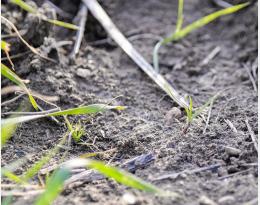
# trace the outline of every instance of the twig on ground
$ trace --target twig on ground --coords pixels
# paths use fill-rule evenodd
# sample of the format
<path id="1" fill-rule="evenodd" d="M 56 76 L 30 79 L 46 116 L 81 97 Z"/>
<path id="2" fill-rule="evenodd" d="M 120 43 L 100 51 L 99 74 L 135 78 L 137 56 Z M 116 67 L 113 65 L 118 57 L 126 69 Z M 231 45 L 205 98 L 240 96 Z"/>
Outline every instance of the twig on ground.
<path id="1" fill-rule="evenodd" d="M 221 51 L 221 47 L 218 46 L 214 48 L 209 54 L 200 64 L 200 66 L 202 66 L 208 64 L 210 61 L 211 60 L 216 56 L 217 56 L 217 54 Z"/>
<path id="2" fill-rule="evenodd" d="M 1 106 L 4 106 L 13 102 L 14 102 L 20 98 L 25 95 L 25 93 L 21 93 L 23 94 L 20 94 L 17 96 L 11 99 L 1 103 Z"/>
<path id="3" fill-rule="evenodd" d="M 36 195 L 40 194 L 44 192 L 44 189 L 39 190 L 25 191 L 16 190 L 8 191 L 3 191 L 2 189 L 1 193 L 1 196 L 25 196 L 32 195 Z"/>
<path id="4" fill-rule="evenodd" d="M 83 35 L 84 37 L 85 25 L 87 20 L 88 10 L 85 4 L 81 4 L 80 9 L 76 17 L 78 19 L 79 17 L 80 21 L 79 24 L 79 29 L 77 30 L 76 39 L 73 49 L 70 55 L 73 60 L 79 51 L 80 46 L 82 41 Z"/>
<path id="5" fill-rule="evenodd" d="M 133 46 L 118 29 L 100 5 L 96 0 L 82 0 L 95 18 L 100 22 L 105 29 L 110 35 L 111 37 L 125 52 L 144 72 L 158 84 L 160 88 L 166 92 L 172 99 L 182 107 L 187 108 L 188 108 L 188 104 L 178 93 L 165 79 L 162 75 L 158 74 L 154 69 L 143 57 Z"/>
<path id="6" fill-rule="evenodd" d="M 209 170 L 213 170 L 217 169 L 223 165 L 219 164 L 215 164 L 213 165 L 212 165 L 204 167 L 191 170 L 185 170 L 178 173 L 174 173 L 163 175 L 159 177 L 151 179 L 153 180 L 151 181 L 165 180 L 163 179 L 175 178 L 179 176 L 181 174 L 193 174 Z"/>
<path id="7" fill-rule="evenodd" d="M 60 110 L 57 108 L 53 108 L 55 109 L 45 110 L 47 111 L 35 112 L 7 112 L 1 114 L 8 115 L 34 115 L 43 114 L 47 114 Z"/>
<path id="8" fill-rule="evenodd" d="M 233 5 L 223 0 L 212 0 L 213 2 L 214 3 L 218 6 L 223 8 L 227 8 L 233 6 Z"/>
<path id="9" fill-rule="evenodd" d="M 32 90 L 28 90 L 32 93 L 33 96 L 38 98 L 40 99 L 44 99 L 45 101 L 54 102 L 58 101 L 59 99 L 59 97 L 57 96 L 50 96 L 44 95 Z M 15 86 L 8 86 L 1 89 L 1 95 L 5 95 L 16 92 L 24 92 L 24 91 L 21 87 L 17 86 L 13 85 Z"/>
<path id="10" fill-rule="evenodd" d="M 224 119 L 224 120 L 233 132 L 237 133 L 238 132 L 236 128 L 230 120 L 226 119 Z"/>
<path id="11" fill-rule="evenodd" d="M 12 22 L 5 18 L 6 17 L 1 16 L 2 21 L 3 19 L 2 23 L 3 22 L 10 26 L 17 34 L 17 35 L 22 42 L 35 54 L 46 60 L 56 63 L 57 63 L 56 61 L 52 59 L 45 56 L 44 56 L 37 51 L 37 49 L 27 43 L 21 35 L 16 27 Z"/>
<path id="12" fill-rule="evenodd" d="M 15 59 L 23 56 L 31 52 L 32 51 L 25 51 L 25 52 L 10 56 L 10 59 Z M 8 60 L 8 57 L 2 57 L 2 61 L 7 60 Z"/>
<path id="13" fill-rule="evenodd" d="M 205 134 L 208 126 L 209 124 L 210 119 L 211 115 L 212 108 L 213 106 L 213 102 L 214 102 L 213 100 L 210 104 L 208 114 L 207 119 L 204 130 L 203 129 L 203 134 Z"/>
<path id="14" fill-rule="evenodd" d="M 253 87 L 254 91 L 258 92 L 257 91 L 257 88 L 255 80 L 251 73 L 249 68 L 248 65 L 244 64 L 243 65 L 243 66 L 246 70 L 248 75 Z"/>
<path id="15" fill-rule="evenodd" d="M 17 33 L 15 32 L 11 32 L 13 33 L 6 34 L 2 34 L 1 38 L 3 39 L 8 38 L 17 37 Z M 27 30 L 25 29 L 21 30 L 19 30 L 19 33 L 23 36 L 25 33 L 26 35 Z"/>
<path id="16" fill-rule="evenodd" d="M 245 173 L 252 170 L 252 168 L 249 168 L 249 169 L 234 173 L 229 175 L 224 176 L 217 178 L 220 180 L 228 178 L 241 174 Z"/>
<path id="17" fill-rule="evenodd" d="M 49 0 L 45 0 L 45 3 L 49 4 L 56 12 L 58 14 L 62 17 L 66 18 L 70 18 L 73 16 L 71 14 L 63 10 L 50 1 Z"/>
<path id="18" fill-rule="evenodd" d="M 28 184 L 23 184 L 19 185 L 15 184 L 1 184 L 1 188 L 11 188 L 15 187 L 17 188 L 21 188 L 28 189 L 26 188 L 31 189 L 41 189 L 42 187 L 38 185 Z"/>
<path id="19" fill-rule="evenodd" d="M 251 137 L 252 141 L 257 152 L 258 152 L 258 145 L 255 134 L 254 133 L 250 125 L 249 124 L 247 117 L 245 121 L 245 122 Z"/>

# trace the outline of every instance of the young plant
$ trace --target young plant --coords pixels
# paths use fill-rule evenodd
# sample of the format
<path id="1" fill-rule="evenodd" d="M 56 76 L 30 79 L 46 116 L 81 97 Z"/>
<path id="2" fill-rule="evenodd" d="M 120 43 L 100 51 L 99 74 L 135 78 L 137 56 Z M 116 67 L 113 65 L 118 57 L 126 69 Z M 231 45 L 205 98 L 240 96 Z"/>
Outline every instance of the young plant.
<path id="1" fill-rule="evenodd" d="M 193 102 L 191 97 L 189 95 L 189 107 L 187 108 L 185 108 L 186 115 L 187 119 L 187 121 L 186 125 L 183 130 L 183 132 L 185 135 L 189 127 L 195 118 L 197 118 L 209 105 L 213 103 L 218 96 L 219 96 L 220 92 L 218 93 L 212 97 L 204 104 L 200 107 L 194 110 L 193 107 Z"/>
<path id="2" fill-rule="evenodd" d="M 37 110 L 38 110 L 38 106 L 30 91 L 27 88 L 23 80 L 16 75 L 13 71 L 3 64 L 1 62 L 1 75 L 2 75 L 10 80 L 16 84 L 20 87 L 26 92 L 33 107 Z"/>
<path id="3" fill-rule="evenodd" d="M 210 14 L 194 22 L 183 28 L 182 29 L 183 15 L 183 4 L 184 0 L 179 0 L 178 12 L 177 23 L 175 31 L 169 36 L 158 42 L 154 48 L 153 55 L 153 60 L 154 68 L 158 73 L 159 69 L 159 65 L 158 54 L 160 47 L 169 43 L 170 42 L 177 41 L 183 38 L 189 34 L 190 33 L 208 24 L 218 18 L 222 16 L 223 16 L 234 13 L 246 7 L 250 4 L 249 2 L 240 4 L 226 8 Z"/>
<path id="4" fill-rule="evenodd" d="M 58 26 L 68 28 L 66 29 L 78 30 L 78 26 L 77 26 L 73 24 L 57 20 L 51 19 L 49 19 L 45 16 L 41 14 L 37 11 L 37 8 L 34 8 L 22 0 L 11 0 L 10 2 L 17 5 L 18 6 L 24 10 L 30 13 L 34 14 L 38 16 L 43 20 Z"/>

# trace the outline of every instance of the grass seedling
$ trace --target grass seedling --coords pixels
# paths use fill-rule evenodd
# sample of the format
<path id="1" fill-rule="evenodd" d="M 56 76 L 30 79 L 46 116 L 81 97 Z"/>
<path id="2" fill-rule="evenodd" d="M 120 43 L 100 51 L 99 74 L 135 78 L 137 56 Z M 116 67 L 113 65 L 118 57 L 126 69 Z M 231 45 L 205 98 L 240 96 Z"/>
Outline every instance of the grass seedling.
<path id="1" fill-rule="evenodd" d="M 41 195 L 39 197 L 34 204 L 37 205 L 48 205 L 52 204 L 52 203 L 62 190 L 63 188 L 64 181 L 70 177 L 70 173 L 69 170 L 65 169 L 58 169 L 60 170 L 55 171 L 47 181 L 46 186 L 45 192 Z"/>
<path id="2" fill-rule="evenodd" d="M 197 118 L 209 105 L 213 103 L 218 96 L 219 96 L 220 92 L 218 93 L 212 97 L 204 104 L 200 107 L 196 109 L 193 109 L 193 102 L 191 97 L 189 95 L 189 107 L 187 108 L 185 108 L 187 123 L 186 121 L 186 125 L 183 130 L 183 133 L 186 134 L 189 127 L 195 118 Z"/>
<path id="3" fill-rule="evenodd" d="M 10 80 L 16 84 L 20 87 L 26 92 L 33 107 L 37 110 L 38 110 L 38 106 L 35 100 L 30 92 L 27 88 L 25 84 L 22 79 L 17 76 L 13 71 L 3 64 L 1 62 L 1 75 L 2 75 Z"/>
<path id="4" fill-rule="evenodd" d="M 160 47 L 169 43 L 170 42 L 178 41 L 186 36 L 190 33 L 208 24 L 218 18 L 222 16 L 223 16 L 234 13 L 248 6 L 251 3 L 244 3 L 229 7 L 210 14 L 194 22 L 183 28 L 182 29 L 183 15 L 183 4 L 184 0 L 179 0 L 178 12 L 177 23 L 176 28 L 172 35 L 169 36 L 158 42 L 154 48 L 153 55 L 153 62 L 154 68 L 158 73 L 159 69 L 159 65 L 158 54 Z"/>
<path id="5" fill-rule="evenodd" d="M 45 16 L 41 14 L 37 11 L 37 8 L 34 8 L 25 2 L 21 0 L 11 0 L 10 2 L 17 5 L 18 6 L 24 10 L 30 13 L 37 15 L 41 19 L 50 23 L 54 25 L 55 25 L 69 29 L 76 30 L 78 30 L 78 26 L 77 26 L 73 24 L 57 20 L 51 19 L 49 19 Z"/>

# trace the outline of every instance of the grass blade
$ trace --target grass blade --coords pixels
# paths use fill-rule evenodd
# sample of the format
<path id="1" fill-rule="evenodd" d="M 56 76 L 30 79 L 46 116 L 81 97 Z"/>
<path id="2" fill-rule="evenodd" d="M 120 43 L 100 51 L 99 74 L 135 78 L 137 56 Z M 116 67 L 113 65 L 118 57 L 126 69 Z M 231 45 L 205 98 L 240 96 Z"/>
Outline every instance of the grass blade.
<path id="1" fill-rule="evenodd" d="M 178 7 L 178 15 L 177 20 L 176 31 L 174 32 L 179 32 L 177 31 L 181 30 L 183 21 L 183 8 L 184 0 L 179 0 Z"/>
<path id="2" fill-rule="evenodd" d="M 47 205 L 52 204 L 52 203 L 62 190 L 64 183 L 65 180 L 69 178 L 70 174 L 69 170 L 65 169 L 59 169 L 59 170 L 54 172 L 47 182 L 46 188 L 45 192 L 41 195 L 40 195 L 38 199 L 36 200 L 35 205 Z"/>
<path id="3" fill-rule="evenodd" d="M 23 174 L 22 179 L 23 181 L 27 181 L 37 174 L 42 167 L 47 163 L 49 162 L 51 158 L 55 156 L 59 151 L 60 150 L 60 146 L 64 144 L 67 138 L 67 135 L 69 134 L 65 134 L 63 138 L 58 145 L 57 145 L 51 150 L 49 152 L 46 156 L 44 156 L 38 161 L 30 168 Z"/>
<path id="4" fill-rule="evenodd" d="M 234 13 L 245 7 L 249 5 L 249 3 L 245 3 L 237 5 L 224 9 L 223 9 L 208 15 L 190 24 L 184 28 L 175 33 L 171 36 L 164 39 L 162 43 L 162 44 L 166 44 L 172 41 L 176 41 L 184 37 L 193 31 L 204 26 L 218 18 L 222 16 Z"/>
<path id="5" fill-rule="evenodd" d="M 23 81 L 12 71 L 6 66 L 5 65 L 1 63 L 1 74 L 19 86 L 26 92 L 33 107 L 37 110 L 38 108 L 38 106 L 35 100 L 28 89 L 27 88 Z"/>
<path id="6" fill-rule="evenodd" d="M 77 115 L 90 114 L 94 114 L 100 112 L 104 112 L 104 111 L 113 109 L 118 110 L 123 110 L 126 108 L 123 106 L 111 106 L 103 104 L 94 104 L 92 105 L 84 106 L 76 108 L 69 109 L 61 111 L 59 111 L 47 114 L 41 114 L 41 112 L 39 112 L 39 114 L 33 115 L 17 117 L 5 119 L 3 119 L 1 123 L 3 127 L 3 125 L 7 125 L 16 124 L 33 120 L 45 117 L 59 116 L 66 115 Z"/>
<path id="7" fill-rule="evenodd" d="M 2 168 L 1 169 L 1 175 L 5 176 L 6 177 L 12 181 L 19 184 L 23 184 L 25 183 L 21 178 L 10 171 L 6 169 Z"/>
<path id="8" fill-rule="evenodd" d="M 96 0 L 83 0 L 84 3 L 92 14 L 101 24 L 111 37 L 122 49 L 151 79 L 163 90 L 178 104 L 182 107 L 188 107 L 187 103 L 182 96 L 180 96 L 178 92 L 166 81 L 164 77 L 154 70 L 154 69 L 144 58 L 133 46 L 119 30 L 104 10 Z"/>
<path id="9" fill-rule="evenodd" d="M 8 124 L 2 125 L 1 123 L 1 147 L 7 142 L 15 131 L 17 126 L 15 125 L 17 124 Z"/>
<path id="10" fill-rule="evenodd" d="M 110 166 L 105 165 L 103 162 L 92 160 L 88 160 L 87 165 L 89 167 L 94 169 L 98 171 L 102 174 L 108 177 L 113 179 L 121 184 L 140 190 L 147 192 L 160 194 L 161 192 L 161 190 L 153 185 L 144 181 L 141 179 L 121 169 Z"/>
<path id="11" fill-rule="evenodd" d="M 79 28 L 78 26 L 73 24 L 57 20 L 49 19 L 42 19 L 44 20 L 55 25 L 69 29 L 76 30 L 80 29 Z"/>
<path id="12" fill-rule="evenodd" d="M 49 19 L 48 19 L 44 16 L 43 15 L 39 15 L 42 19 L 46 21 L 55 25 L 63 27 L 74 30 L 78 30 L 78 26 L 76 26 L 76 25 L 57 20 Z M 17 5 L 18 6 L 26 11 L 30 13 L 38 14 L 38 13 L 37 9 L 35 9 L 31 6 L 22 0 L 11 0 L 10 2 Z"/>
<path id="13" fill-rule="evenodd" d="M 113 109 L 118 110 L 123 110 L 126 108 L 123 106 L 111 106 L 103 104 L 94 104 L 92 105 L 84 106 L 76 108 L 69 109 L 48 114 L 48 116 L 52 116 L 69 115 L 77 115 L 90 114 L 94 114 L 100 112 L 104 112 L 104 111 Z"/>
<path id="14" fill-rule="evenodd" d="M 147 192 L 159 194 L 162 194 L 162 191 L 160 189 L 149 183 L 144 181 L 141 179 L 121 169 L 111 166 L 107 165 L 104 163 L 100 161 L 93 160 L 87 159 L 77 158 L 68 161 L 64 163 L 62 167 L 69 169 L 86 166 L 95 170 L 99 172 L 103 175 L 109 178 L 113 179 L 119 183 L 127 186 L 133 188 Z"/>
<path id="15" fill-rule="evenodd" d="M 11 0 L 10 2 L 17 5 L 18 6 L 26 11 L 30 13 L 32 13 L 36 14 L 37 12 L 38 11 L 31 6 L 25 2 L 21 0 Z"/>

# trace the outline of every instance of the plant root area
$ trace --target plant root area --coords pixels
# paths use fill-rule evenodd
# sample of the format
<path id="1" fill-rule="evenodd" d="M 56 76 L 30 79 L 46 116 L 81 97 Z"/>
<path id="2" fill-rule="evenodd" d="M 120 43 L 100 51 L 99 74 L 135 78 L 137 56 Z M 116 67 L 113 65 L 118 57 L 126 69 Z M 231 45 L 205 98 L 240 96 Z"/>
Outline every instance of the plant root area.
<path id="1" fill-rule="evenodd" d="M 257 85 L 257 5 L 252 6 L 232 15 L 223 17 L 192 33 L 180 41 L 163 46 L 159 51 L 160 72 L 181 94 L 192 96 L 194 108 L 204 105 L 212 96 L 220 93 L 212 105 L 193 121 L 185 134 L 186 118 L 185 112 L 169 97 L 113 42 L 89 11 L 83 41 L 79 51 L 74 60 L 69 57 L 75 41 L 76 32 L 51 25 L 9 3 L 2 2 L 2 15 L 12 21 L 28 42 L 46 56 L 58 62 L 47 61 L 29 51 L 16 36 L 4 40 L 11 43 L 11 55 L 22 54 L 13 60 L 15 71 L 21 78 L 29 80 L 28 88 L 43 95 L 56 96 L 60 99 L 54 103 L 63 109 L 96 103 L 105 103 L 128 106 L 124 111 L 110 111 L 92 116 L 79 116 L 69 117 L 70 122 L 74 124 L 80 122 L 85 131 L 79 143 L 74 142 L 61 148 L 60 152 L 52 158 L 43 168 L 59 165 L 63 153 L 67 150 L 66 160 L 88 153 L 99 152 L 95 158 L 119 167 L 128 161 L 147 153 L 153 158 L 148 161 L 136 162 L 131 170 L 135 175 L 155 185 L 163 190 L 180 193 L 180 198 L 156 196 L 123 186 L 110 179 L 96 179 L 88 176 L 68 185 L 56 199 L 54 204 L 93 204 L 124 205 L 128 204 L 195 205 L 228 205 L 257 204 L 257 154 L 253 141 L 258 135 L 257 92 L 253 85 Z M 151 63 L 153 48 L 158 40 L 158 36 L 165 37 L 175 30 L 178 1 L 164 0 L 125 0 L 117 1 L 107 0 L 100 2 L 113 21 L 140 53 Z M 20 124 L 15 133 L 2 149 L 2 168 L 26 156 L 30 159 L 14 171 L 18 175 L 24 173 L 28 168 L 58 144 L 67 129 L 61 116 L 56 123 L 51 117 Z M 187 0 L 184 4 L 184 26 L 214 11 L 221 9 L 209 0 Z M 57 15 L 60 20 L 72 22 L 80 7 L 80 1 L 56 1 L 52 1 L 69 16 Z M 28 102 L 28 98 L 24 95 L 17 100 L 2 106 L 2 113 L 20 109 L 33 111 Z M 13 197 L 13 204 L 33 204 L 37 195 L 30 195 L 31 188 L 23 189 L 24 195 Z M 52 17 L 53 8 L 42 1 L 36 1 L 39 8 L 46 16 Z M 18 93 L 2 94 L 2 102 L 13 99 Z M 37 101 L 45 111 L 54 107 L 38 100 Z M 2 88 L 13 85 L 9 80 L 2 78 Z M 35 176 L 29 183 L 39 185 L 39 177 Z M 2 34 L 9 34 L 10 30 L 2 24 Z M 2 177 L 2 186 L 14 183 Z M 9 61 L 3 61 L 7 66 Z"/>

